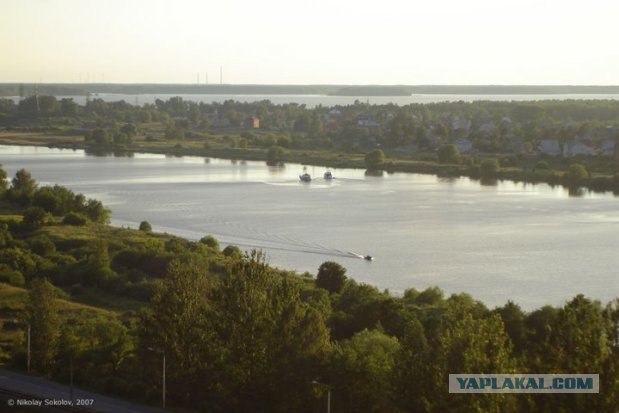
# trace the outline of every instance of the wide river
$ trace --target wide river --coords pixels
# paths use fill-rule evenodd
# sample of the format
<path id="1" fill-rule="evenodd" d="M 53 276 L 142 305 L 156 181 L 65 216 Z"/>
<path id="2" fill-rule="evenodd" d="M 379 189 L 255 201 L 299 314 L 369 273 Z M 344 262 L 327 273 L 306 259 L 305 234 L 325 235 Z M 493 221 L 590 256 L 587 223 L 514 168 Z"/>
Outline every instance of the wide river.
<path id="1" fill-rule="evenodd" d="M 0 162 L 11 177 L 20 167 L 29 170 L 41 185 L 59 184 L 103 201 L 112 211 L 112 224 L 136 227 L 141 220 L 148 220 L 155 230 L 177 234 L 194 240 L 211 233 L 224 245 L 235 244 L 244 249 L 258 248 L 266 251 L 270 264 L 283 268 L 315 273 L 320 264 L 329 260 L 337 261 L 347 268 L 349 277 L 398 293 L 412 287 L 420 289 L 436 285 L 448 293 L 466 292 L 490 306 L 503 305 L 509 298 L 529 310 L 548 304 L 560 305 L 578 293 L 606 302 L 619 296 L 619 199 L 610 194 L 587 194 L 571 198 L 563 188 L 502 182 L 495 186 L 484 186 L 468 179 L 442 179 L 435 176 L 399 173 L 377 177 L 365 176 L 364 170 L 342 169 L 332 171 L 336 179 L 330 182 L 323 179 L 324 168 L 308 166 L 307 170 L 314 178 L 311 183 L 301 183 L 297 177 L 305 168 L 297 164 L 269 168 L 265 163 L 141 154 L 130 157 L 91 157 L 80 151 L 27 147 L 0 146 Z M 371 263 L 356 255 L 373 255 Z"/>

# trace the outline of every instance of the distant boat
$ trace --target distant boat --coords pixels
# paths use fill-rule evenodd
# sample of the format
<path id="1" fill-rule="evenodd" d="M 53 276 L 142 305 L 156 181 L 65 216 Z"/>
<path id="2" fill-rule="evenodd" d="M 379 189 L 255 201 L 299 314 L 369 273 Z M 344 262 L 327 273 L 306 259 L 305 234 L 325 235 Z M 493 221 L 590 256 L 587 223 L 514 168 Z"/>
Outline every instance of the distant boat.
<path id="1" fill-rule="evenodd" d="M 372 261 L 373 259 L 373 257 L 369 255 L 367 255 L 363 257 L 365 260 Z"/>
<path id="2" fill-rule="evenodd" d="M 333 175 L 332 175 L 331 171 L 326 171 L 328 172 L 325 172 L 323 176 L 325 180 L 329 180 L 334 179 Z"/>
<path id="3" fill-rule="evenodd" d="M 303 182 L 311 182 L 311 176 L 307 173 L 303 173 L 305 174 L 299 175 L 299 179 Z"/>

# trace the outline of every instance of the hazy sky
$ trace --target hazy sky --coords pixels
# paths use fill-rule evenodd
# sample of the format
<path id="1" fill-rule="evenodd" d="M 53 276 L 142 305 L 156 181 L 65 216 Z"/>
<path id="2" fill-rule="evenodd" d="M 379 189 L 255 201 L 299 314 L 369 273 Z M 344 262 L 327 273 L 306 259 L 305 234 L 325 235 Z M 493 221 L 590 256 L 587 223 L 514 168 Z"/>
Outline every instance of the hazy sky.
<path id="1" fill-rule="evenodd" d="M 0 0 L 0 82 L 81 82 L 196 83 L 198 71 L 201 82 L 218 83 L 222 66 L 224 83 L 259 84 L 619 84 L 619 36 L 617 29 L 619 2 L 615 0 L 381 0 L 249 0 Z"/>

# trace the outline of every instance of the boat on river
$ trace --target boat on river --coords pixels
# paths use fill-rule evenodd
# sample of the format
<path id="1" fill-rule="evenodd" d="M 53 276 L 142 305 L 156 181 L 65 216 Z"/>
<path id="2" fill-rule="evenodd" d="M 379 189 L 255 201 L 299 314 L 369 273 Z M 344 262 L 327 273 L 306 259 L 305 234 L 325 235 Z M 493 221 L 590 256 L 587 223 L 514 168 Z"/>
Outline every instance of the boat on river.
<path id="1" fill-rule="evenodd" d="M 307 173 L 303 173 L 305 174 L 299 175 L 299 179 L 303 182 L 311 182 L 311 178 L 310 174 Z"/>
<path id="2" fill-rule="evenodd" d="M 331 171 L 326 171 L 323 176 L 325 180 L 330 180 L 334 179 L 334 178 Z"/>

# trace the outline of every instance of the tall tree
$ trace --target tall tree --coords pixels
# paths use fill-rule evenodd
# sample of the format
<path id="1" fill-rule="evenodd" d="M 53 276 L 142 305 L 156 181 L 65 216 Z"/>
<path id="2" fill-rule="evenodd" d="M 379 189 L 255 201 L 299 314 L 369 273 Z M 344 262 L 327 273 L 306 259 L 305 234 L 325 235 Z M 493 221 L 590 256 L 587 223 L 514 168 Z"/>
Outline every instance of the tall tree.
<path id="1" fill-rule="evenodd" d="M 37 188 L 37 184 L 28 171 L 24 169 L 19 169 L 16 173 L 11 182 L 11 187 L 8 194 L 9 199 L 22 205 L 27 205 L 31 202 Z"/>
<path id="2" fill-rule="evenodd" d="M 263 254 L 254 252 L 238 264 L 222 281 L 220 286 L 213 291 L 214 329 L 217 346 L 221 349 L 222 357 L 219 362 L 221 396 L 225 404 L 225 410 L 240 412 L 269 411 L 276 412 L 305 411 L 312 400 L 310 391 L 311 381 L 316 378 L 318 365 L 328 346 L 328 333 L 321 314 L 316 310 L 300 300 L 299 287 L 296 281 L 273 272 L 265 263 Z"/>
<path id="3" fill-rule="evenodd" d="M 31 346 L 32 368 L 41 373 L 46 374 L 50 373 L 55 353 L 59 327 L 59 319 L 58 308 L 55 297 L 55 293 L 53 285 L 45 279 L 39 278 L 35 278 L 31 283 L 27 308 L 27 320 L 31 329 Z"/>

